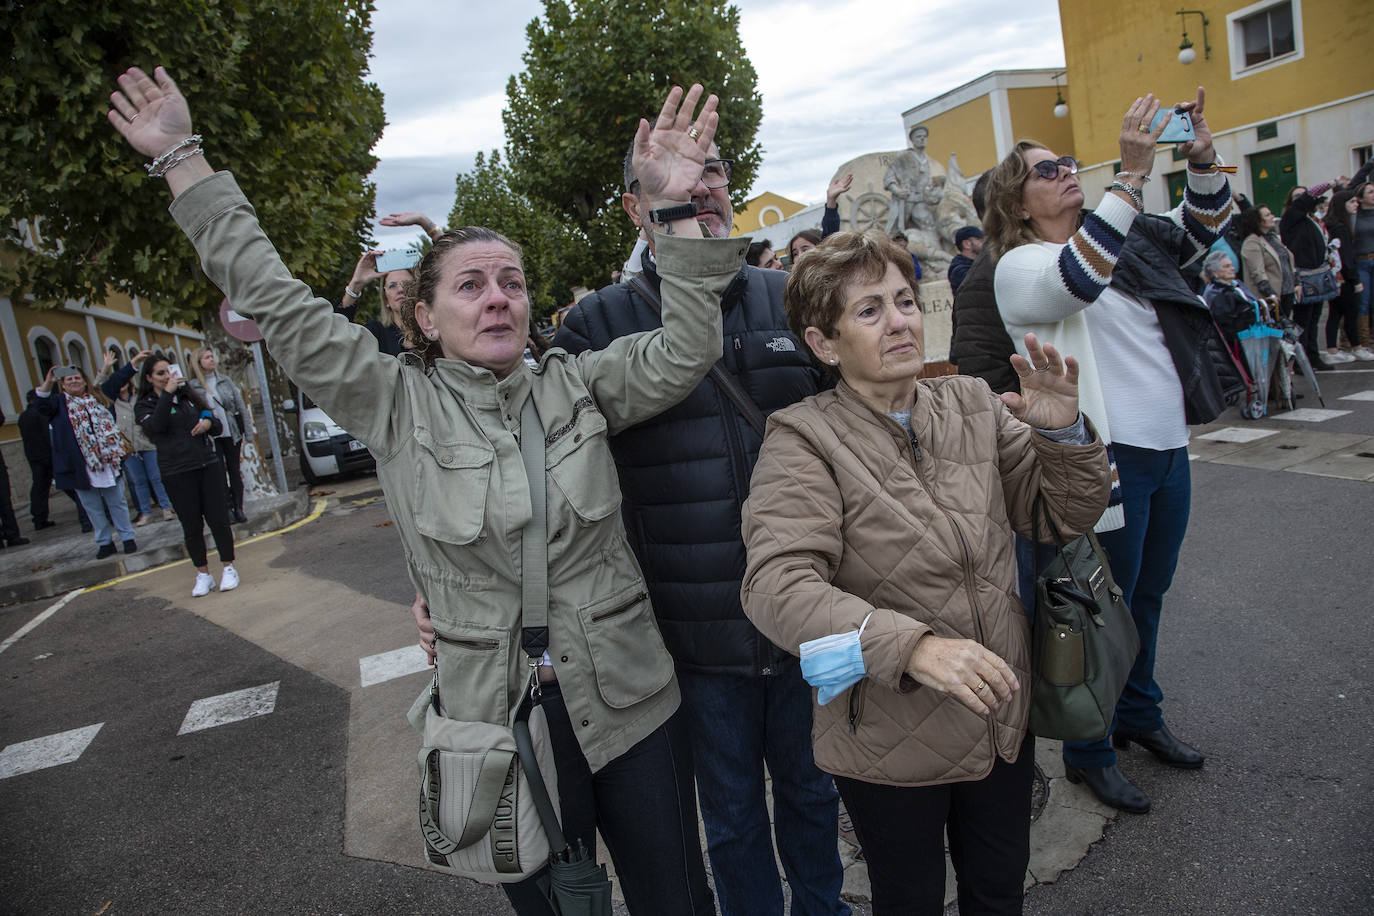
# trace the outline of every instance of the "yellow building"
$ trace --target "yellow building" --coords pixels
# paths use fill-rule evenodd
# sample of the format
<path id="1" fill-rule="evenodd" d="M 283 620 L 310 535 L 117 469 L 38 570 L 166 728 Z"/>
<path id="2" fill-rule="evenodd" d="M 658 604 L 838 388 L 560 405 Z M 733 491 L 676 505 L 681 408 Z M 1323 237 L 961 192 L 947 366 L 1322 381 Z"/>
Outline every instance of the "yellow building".
<path id="1" fill-rule="evenodd" d="M 747 201 L 741 209 L 735 212 L 731 236 L 748 235 L 757 235 L 765 232 L 769 227 L 782 221 L 804 209 L 805 205 L 771 192 L 765 192 Z"/>
<path id="2" fill-rule="evenodd" d="M 957 154 L 959 166 L 966 176 L 978 175 L 995 165 L 1019 139 L 1032 137 L 1063 153 L 1075 154 L 1071 115 L 1056 116 L 1055 109 L 1065 85 L 1062 70 L 1051 69 L 996 70 L 903 112 L 904 133 L 908 135 L 917 124 L 928 128 L 927 155 L 935 162 L 946 163 L 951 154 Z"/>
<path id="3" fill-rule="evenodd" d="M 1192 99 L 1199 84 L 1207 89 L 1205 112 L 1220 157 L 1239 168 L 1232 185 L 1277 210 L 1291 187 L 1350 174 L 1374 153 L 1374 4 L 1364 0 L 1263 0 L 1257 3 L 1228 2 L 1179 15 L 1179 3 L 1149 0 L 1133 6 L 1130 17 L 1088 0 L 1060 0 L 1059 7 L 1069 81 L 1068 102 L 1072 115 L 1075 154 L 1085 165 L 1084 188 L 1107 185 L 1116 169 L 1121 115 L 1137 96 L 1150 91 L 1170 102 Z M 1156 180 L 1146 186 L 1146 207 L 1162 210 L 1181 194 L 1184 163 L 1173 158 L 1172 147 L 1163 147 L 1155 165 Z"/>
<path id="4" fill-rule="evenodd" d="M 101 369 L 104 351 L 115 347 L 121 354 L 121 363 L 142 349 L 155 349 L 174 354 L 187 366 L 191 365 L 193 352 L 204 340 L 202 333 L 183 325 L 169 326 L 146 317 L 146 305 L 137 299 L 115 293 L 103 306 L 88 307 L 72 300 L 57 309 L 41 309 L 0 296 L 0 333 L 3 337 L 3 348 L 0 352 L 0 406 L 7 420 L 0 432 L 0 443 L 18 443 L 19 433 L 14 421 L 24 408 L 26 391 L 39 385 L 52 365 L 78 365 L 93 379 Z M 23 465 L 22 452 L 6 449 L 6 458 L 13 473 L 17 463 Z"/>

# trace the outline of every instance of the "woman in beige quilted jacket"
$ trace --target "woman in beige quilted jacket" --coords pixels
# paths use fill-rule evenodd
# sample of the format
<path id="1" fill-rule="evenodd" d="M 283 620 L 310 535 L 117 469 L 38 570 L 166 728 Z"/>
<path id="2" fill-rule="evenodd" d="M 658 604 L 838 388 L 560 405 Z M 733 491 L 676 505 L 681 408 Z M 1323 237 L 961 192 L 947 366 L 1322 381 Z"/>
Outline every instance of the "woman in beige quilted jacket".
<path id="1" fill-rule="evenodd" d="M 841 653 L 811 664 L 818 692 L 813 731 L 817 764 L 834 776 L 867 857 L 875 914 L 939 914 L 944 902 L 943 838 L 947 829 L 962 913 L 1019 913 L 1029 846 L 1032 739 L 1028 736 L 1029 623 L 1017 597 L 1012 531 L 1031 536 L 1031 508 L 1038 493 L 1063 535 L 1089 530 L 1106 506 L 1111 486 L 1104 448 L 1077 408 L 1078 363 L 1027 335 L 1028 359 L 1012 356 L 1023 393 L 995 396 L 980 379 L 958 376 L 922 380 L 924 334 L 910 255 L 878 233 L 840 233 L 829 238 L 795 265 L 784 292 L 789 324 L 823 365 L 839 375 L 838 387 L 772 414 L 742 519 L 749 560 L 741 596 L 749 618 L 775 644 L 804 656 L 803 643 L 835 636 L 854 643 L 850 665 Z"/>

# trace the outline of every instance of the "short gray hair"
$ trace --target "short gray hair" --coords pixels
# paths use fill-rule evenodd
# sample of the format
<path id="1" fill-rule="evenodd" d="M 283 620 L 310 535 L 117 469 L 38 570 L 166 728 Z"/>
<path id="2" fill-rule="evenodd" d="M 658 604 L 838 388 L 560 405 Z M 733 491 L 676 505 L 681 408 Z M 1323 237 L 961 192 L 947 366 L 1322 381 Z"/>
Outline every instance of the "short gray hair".
<path id="1" fill-rule="evenodd" d="M 1213 250 L 1205 258 L 1203 264 L 1203 270 L 1210 275 L 1214 274 L 1216 269 L 1223 261 L 1227 261 L 1231 263 L 1235 266 L 1235 262 L 1227 252 L 1222 250 Z"/>

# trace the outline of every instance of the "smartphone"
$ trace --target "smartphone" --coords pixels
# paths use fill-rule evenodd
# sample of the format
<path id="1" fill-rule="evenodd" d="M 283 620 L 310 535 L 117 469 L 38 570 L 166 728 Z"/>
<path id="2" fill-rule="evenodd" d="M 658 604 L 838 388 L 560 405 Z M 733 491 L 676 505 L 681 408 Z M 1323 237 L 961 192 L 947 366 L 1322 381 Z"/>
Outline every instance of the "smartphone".
<path id="1" fill-rule="evenodd" d="M 64 366 L 56 368 L 54 375 L 55 379 L 61 379 L 67 377 L 80 375 L 80 370 L 75 367 L 69 366 Z"/>
<path id="2" fill-rule="evenodd" d="M 376 268 L 378 272 L 383 274 L 397 270 L 409 270 L 419 263 L 422 254 L 413 247 L 404 248 L 387 250 L 377 256 L 376 261 Z"/>
<path id="3" fill-rule="evenodd" d="M 1184 110 L 1174 109 L 1169 122 L 1157 140 L 1157 144 L 1176 143 L 1182 143 L 1194 140 L 1195 136 L 1189 113 Z M 1151 121 L 1150 128 L 1153 132 L 1169 110 L 1162 107 Z"/>
<path id="4" fill-rule="evenodd" d="M 179 364 L 174 363 L 170 363 L 168 367 L 169 375 L 173 378 L 179 378 L 183 377 L 183 373 Z"/>

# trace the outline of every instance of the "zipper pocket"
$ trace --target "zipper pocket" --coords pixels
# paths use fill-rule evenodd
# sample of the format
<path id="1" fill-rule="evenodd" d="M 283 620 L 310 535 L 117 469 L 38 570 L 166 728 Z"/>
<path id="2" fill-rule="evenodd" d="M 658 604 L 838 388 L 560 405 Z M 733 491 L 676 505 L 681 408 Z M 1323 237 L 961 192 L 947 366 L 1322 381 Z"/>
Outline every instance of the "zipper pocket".
<path id="1" fill-rule="evenodd" d="M 447 637 L 436 632 L 436 640 L 446 644 L 477 651 L 491 651 L 497 649 L 499 645 L 499 640 L 479 637 Z"/>
<path id="2" fill-rule="evenodd" d="M 625 601 L 611 608 L 600 611 L 590 616 L 590 622 L 600 622 L 617 615 L 627 610 L 647 598 L 647 592 L 643 591 L 639 591 Z"/>
<path id="3" fill-rule="evenodd" d="M 849 713 L 848 718 L 851 735 L 856 734 L 858 725 L 861 721 L 864 708 L 865 690 L 868 682 L 866 678 L 850 689 L 848 708 Z"/>

